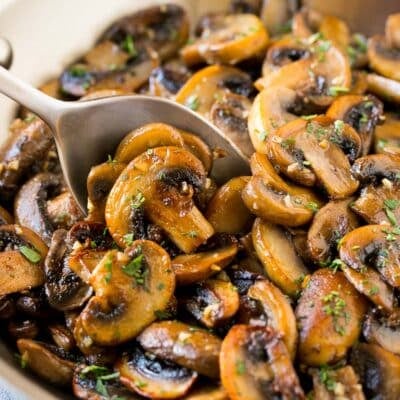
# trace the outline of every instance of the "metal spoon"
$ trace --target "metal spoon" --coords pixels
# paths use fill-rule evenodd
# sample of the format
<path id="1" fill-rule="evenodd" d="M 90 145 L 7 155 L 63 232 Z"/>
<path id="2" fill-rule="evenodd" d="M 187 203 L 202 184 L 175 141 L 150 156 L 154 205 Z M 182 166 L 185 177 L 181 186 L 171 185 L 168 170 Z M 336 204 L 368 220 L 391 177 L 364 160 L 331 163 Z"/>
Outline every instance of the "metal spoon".
<path id="1" fill-rule="evenodd" d="M 119 142 L 130 131 L 145 124 L 153 122 L 162 122 L 196 133 L 213 149 L 222 149 L 226 156 L 215 161 L 211 174 L 218 182 L 225 181 L 232 177 L 249 173 L 248 161 L 238 147 L 219 130 L 202 117 L 181 105 L 165 99 L 139 95 L 119 96 L 79 102 L 64 102 L 52 98 L 18 79 L 3 67 L 11 65 L 12 55 L 11 48 L 6 40 L 0 38 L 0 92 L 13 99 L 35 113 L 47 123 L 51 129 L 56 143 L 63 173 L 67 184 L 82 210 L 86 211 L 87 198 L 86 179 L 91 167 L 106 160 L 108 154 L 113 154 Z"/>

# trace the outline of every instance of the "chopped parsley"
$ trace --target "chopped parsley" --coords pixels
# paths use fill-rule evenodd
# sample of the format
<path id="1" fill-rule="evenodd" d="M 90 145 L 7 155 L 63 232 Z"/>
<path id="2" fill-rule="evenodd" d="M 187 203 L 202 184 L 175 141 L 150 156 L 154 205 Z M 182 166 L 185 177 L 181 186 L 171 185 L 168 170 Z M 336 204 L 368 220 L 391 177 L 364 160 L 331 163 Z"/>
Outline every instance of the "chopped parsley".
<path id="1" fill-rule="evenodd" d="M 120 375 L 119 372 L 111 372 L 105 367 L 95 365 L 91 365 L 81 369 L 80 376 L 83 380 L 89 374 L 93 376 L 96 380 L 96 384 L 95 388 L 98 393 L 108 399 L 111 398 L 104 383 L 105 382 L 111 380 L 118 379 Z"/>
<path id="2" fill-rule="evenodd" d="M 167 320 L 172 318 L 172 314 L 167 310 L 155 310 L 154 314 L 158 320 Z"/>
<path id="3" fill-rule="evenodd" d="M 144 256 L 143 254 L 139 254 L 138 256 L 133 259 L 126 265 L 122 267 L 123 272 L 127 275 L 134 278 L 135 281 L 137 285 L 144 285 L 145 281 L 145 278 L 148 272 L 148 271 L 145 265 L 145 261 Z"/>
<path id="4" fill-rule="evenodd" d="M 335 97 L 339 95 L 339 94 L 348 93 L 349 91 L 350 90 L 346 87 L 340 86 L 331 86 L 328 90 L 328 94 Z"/>
<path id="5" fill-rule="evenodd" d="M 134 234 L 132 233 L 128 233 L 123 236 L 123 239 L 126 245 L 128 246 L 132 245 L 132 244 L 134 240 Z"/>
<path id="6" fill-rule="evenodd" d="M 308 209 L 314 212 L 314 213 L 318 211 L 319 208 L 317 203 L 313 202 L 309 202 L 304 206 Z"/>
<path id="7" fill-rule="evenodd" d="M 132 200 L 131 206 L 133 209 L 137 209 L 141 207 L 144 203 L 145 201 L 145 197 L 142 192 L 139 191 L 136 195 Z"/>
<path id="8" fill-rule="evenodd" d="M 109 164 L 113 164 L 117 162 L 110 154 L 108 154 L 107 159 L 107 163 Z"/>
<path id="9" fill-rule="evenodd" d="M 336 273 L 342 267 L 343 263 L 340 259 L 335 259 L 327 266 L 331 269 Z"/>
<path id="10" fill-rule="evenodd" d="M 138 55 L 138 53 L 135 47 L 134 42 L 132 35 L 128 34 L 125 38 L 121 44 L 121 48 L 125 51 L 132 57 L 134 57 Z"/>
<path id="11" fill-rule="evenodd" d="M 400 202 L 399 200 L 395 199 L 385 199 L 384 202 L 385 207 L 386 207 L 391 210 L 394 210 L 399 206 Z"/>
<path id="12" fill-rule="evenodd" d="M 29 261 L 35 264 L 41 261 L 41 256 L 39 252 L 32 248 L 24 245 L 20 246 L 19 245 L 19 250 L 22 255 Z"/>
<path id="13" fill-rule="evenodd" d="M 86 76 L 87 72 L 87 71 L 83 66 L 79 65 L 75 65 L 70 68 L 69 71 L 72 77 L 82 77 Z"/>
<path id="14" fill-rule="evenodd" d="M 260 131 L 257 130 L 257 135 L 260 141 L 265 141 L 268 136 L 268 132 L 264 131 L 266 130 Z"/>
<path id="15" fill-rule="evenodd" d="M 373 286 L 369 291 L 369 295 L 371 295 L 371 296 L 375 295 L 379 293 L 379 288 L 375 286 Z"/>
<path id="16" fill-rule="evenodd" d="M 344 122 L 341 120 L 336 120 L 334 123 L 334 130 L 337 135 L 342 135 L 344 130 Z"/>
<path id="17" fill-rule="evenodd" d="M 194 111 L 198 110 L 200 104 L 199 97 L 196 95 L 192 95 L 188 97 L 185 103 L 185 105 L 189 108 Z"/>
<path id="18" fill-rule="evenodd" d="M 112 275 L 112 261 L 110 257 L 109 256 L 105 262 L 104 266 L 106 271 L 106 275 L 105 275 L 104 279 L 107 284 L 111 281 Z"/>
<path id="19" fill-rule="evenodd" d="M 192 230 L 193 231 L 189 231 L 185 233 L 184 232 L 184 236 L 191 238 L 196 238 L 198 237 L 198 233 L 196 231 Z"/>
<path id="20" fill-rule="evenodd" d="M 319 378 L 321 382 L 326 388 L 329 391 L 334 391 L 336 386 L 336 382 L 332 375 L 332 370 L 327 366 L 322 366 L 319 371 Z"/>
<path id="21" fill-rule="evenodd" d="M 386 207 L 386 205 L 384 210 L 387 217 L 392 226 L 397 226 L 397 219 L 395 215 L 392 210 L 388 207 Z"/>
<path id="22" fill-rule="evenodd" d="M 244 361 L 242 360 L 237 360 L 235 364 L 235 371 L 237 375 L 244 375 L 246 371 L 246 367 Z"/>
<path id="23" fill-rule="evenodd" d="M 282 148 L 287 149 L 288 149 L 294 146 L 295 142 L 295 139 L 291 138 L 290 138 L 283 140 L 280 144 Z"/>
<path id="24" fill-rule="evenodd" d="M 329 294 L 323 297 L 323 303 L 325 304 L 322 308 L 325 314 L 331 316 L 333 319 L 334 330 L 340 335 L 343 336 L 345 332 L 345 324 L 349 317 L 346 311 L 345 312 L 346 302 L 340 296 L 339 292 L 335 291 L 331 291 Z M 340 319 L 344 320 L 340 324 Z"/>
<path id="25" fill-rule="evenodd" d="M 313 114 L 311 115 L 305 115 L 301 116 L 302 119 L 307 121 L 310 120 L 314 119 L 317 115 L 318 114 Z"/>

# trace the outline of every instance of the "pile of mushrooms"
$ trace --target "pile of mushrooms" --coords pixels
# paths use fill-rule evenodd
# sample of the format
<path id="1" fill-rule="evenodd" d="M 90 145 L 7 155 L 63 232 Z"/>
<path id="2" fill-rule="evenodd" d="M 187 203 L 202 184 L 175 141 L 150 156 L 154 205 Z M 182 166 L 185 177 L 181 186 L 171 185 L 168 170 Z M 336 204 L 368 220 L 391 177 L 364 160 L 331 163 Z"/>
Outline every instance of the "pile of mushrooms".
<path id="1" fill-rule="evenodd" d="M 207 118 L 243 150 L 249 161 L 252 176 L 237 176 L 224 183 L 213 179 L 214 159 L 225 156 L 220 149 L 210 147 L 195 134 L 157 121 L 129 132 L 104 163 L 92 167 L 87 179 L 88 215 L 84 217 L 64 183 L 48 127 L 27 109 L 10 126 L 10 137 L 0 150 L 0 297 L 1 337 L 18 350 L 16 362 L 47 382 L 70 391 L 79 399 L 296 400 L 358 400 L 373 399 L 398 400 L 400 396 L 400 115 L 396 109 L 400 103 L 400 13 L 388 17 L 384 36 L 368 38 L 351 33 L 344 20 L 303 9 L 294 14 L 287 1 L 232 0 L 228 11 L 203 16 L 191 34 L 185 9 L 173 4 L 150 7 L 116 21 L 90 50 L 55 79 L 40 87 L 45 93 L 68 101 L 142 92 L 175 100 Z"/>

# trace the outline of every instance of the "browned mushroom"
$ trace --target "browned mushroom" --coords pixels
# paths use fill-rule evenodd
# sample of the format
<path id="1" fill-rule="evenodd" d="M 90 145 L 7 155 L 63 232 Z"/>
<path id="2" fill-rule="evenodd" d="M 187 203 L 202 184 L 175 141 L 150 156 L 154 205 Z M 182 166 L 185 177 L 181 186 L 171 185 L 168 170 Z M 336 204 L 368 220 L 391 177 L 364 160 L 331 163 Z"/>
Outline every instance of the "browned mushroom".
<path id="1" fill-rule="evenodd" d="M 400 82 L 390 79 L 384 77 L 376 74 L 369 73 L 367 76 L 368 90 L 372 93 L 385 100 L 391 103 L 400 104 Z"/>
<path id="2" fill-rule="evenodd" d="M 386 112 L 385 115 L 385 120 L 383 124 L 376 127 L 374 137 L 374 147 L 375 153 L 398 154 L 400 153 L 400 116 L 395 113 Z"/>
<path id="3" fill-rule="evenodd" d="M 0 206 L 0 225 L 4 225 L 13 224 L 14 220 L 13 216 L 4 208 Z"/>
<path id="4" fill-rule="evenodd" d="M 198 328 L 176 321 L 154 322 L 142 332 L 138 338 L 140 344 L 144 350 L 155 355 L 161 359 L 173 362 L 181 366 L 195 371 L 201 374 L 215 379 L 219 379 L 219 355 L 221 344 L 221 340 L 216 336 L 202 329 Z"/>
<path id="5" fill-rule="evenodd" d="M 69 352 L 75 348 L 75 341 L 72 332 L 64 325 L 59 323 L 55 323 L 48 326 L 49 331 L 54 342 L 57 346 L 67 352 Z"/>
<path id="6" fill-rule="evenodd" d="M 234 325 L 223 340 L 220 357 L 221 381 L 230 398 L 237 400 L 260 400 L 268 398 L 279 398 L 283 400 L 299 400 L 305 398 L 304 394 L 295 371 L 291 362 L 289 354 L 278 333 L 267 327 L 263 327 L 243 325 Z"/>
<path id="7" fill-rule="evenodd" d="M 348 350 L 358 339 L 361 329 L 361 324 L 367 305 L 364 297 L 360 295 L 348 281 L 342 272 L 334 272 L 329 269 L 318 269 L 311 277 L 302 293 L 296 308 L 296 314 L 299 330 L 299 341 L 298 354 L 301 362 L 311 366 L 320 366 L 328 364 L 334 364 L 344 358 Z"/>
<path id="8" fill-rule="evenodd" d="M 8 334 L 15 340 L 23 338 L 26 339 L 34 339 L 38 336 L 39 332 L 39 328 L 38 324 L 35 320 L 25 319 L 16 319 L 9 321 L 7 328 Z"/>
<path id="9" fill-rule="evenodd" d="M 184 143 L 184 147 L 194 154 L 202 163 L 207 173 L 211 171 L 213 163 L 213 155 L 212 151 L 208 145 L 197 135 L 180 129 L 179 131 L 183 139 Z"/>

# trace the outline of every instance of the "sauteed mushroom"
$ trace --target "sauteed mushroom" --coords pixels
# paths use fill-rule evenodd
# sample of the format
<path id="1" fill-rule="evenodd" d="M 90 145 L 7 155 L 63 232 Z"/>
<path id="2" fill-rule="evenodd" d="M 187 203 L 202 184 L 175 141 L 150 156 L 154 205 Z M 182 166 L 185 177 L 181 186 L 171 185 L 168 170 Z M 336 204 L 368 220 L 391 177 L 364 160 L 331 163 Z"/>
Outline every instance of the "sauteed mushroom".
<path id="1" fill-rule="evenodd" d="M 13 216 L 4 208 L 0 206 L 0 225 L 6 225 L 13 224 L 14 220 Z"/>
<path id="2" fill-rule="evenodd" d="M 203 375 L 216 379 L 219 377 L 219 355 L 221 344 L 221 340 L 212 334 L 204 330 L 176 321 L 154 322 L 142 332 L 138 338 L 140 344 L 144 350 L 155 355 L 161 359 L 170 361 L 189 369 L 193 370 Z"/>
<path id="3" fill-rule="evenodd" d="M 230 330 L 223 341 L 220 356 L 221 381 L 230 398 L 240 400 L 259 400 L 267 398 L 280 398 L 284 400 L 296 400 L 305 398 L 296 373 L 291 363 L 289 354 L 278 333 L 267 327 L 240 325 L 235 325 Z"/>
<path id="4" fill-rule="evenodd" d="M 345 357 L 348 350 L 356 341 L 360 333 L 362 319 L 367 306 L 365 300 L 353 287 L 347 280 L 342 272 L 334 272 L 328 269 L 319 269 L 313 273 L 302 293 L 296 308 L 296 315 L 299 332 L 299 341 L 298 354 L 302 363 L 312 366 L 319 366 L 336 363 Z"/>
<path id="5" fill-rule="evenodd" d="M 375 141 L 374 146 L 375 153 L 400 154 L 400 119 L 398 115 L 394 113 L 385 113 L 385 120 L 383 124 L 376 127 L 375 132 L 374 139 Z"/>
<path id="6" fill-rule="evenodd" d="M 36 321 L 28 319 L 22 319 L 24 320 L 17 319 L 19 320 L 13 320 L 9 321 L 7 328 L 8 334 L 15 339 L 22 339 L 20 338 L 29 339 L 34 339 L 38 336 L 39 332 L 39 327 Z"/>
<path id="7" fill-rule="evenodd" d="M 376 74 L 371 73 L 367 75 L 368 91 L 375 94 L 381 98 L 386 100 L 391 103 L 400 104 L 400 82 L 390 79 L 381 76 Z"/>
<path id="8" fill-rule="evenodd" d="M 69 352 L 75 348 L 75 341 L 72 332 L 65 325 L 56 323 L 58 324 L 53 324 L 48 327 L 49 331 L 54 342 L 57 346 L 67 352 Z"/>
<path id="9" fill-rule="evenodd" d="M 10 293 L 20 292 L 26 290 L 42 285 L 45 279 L 42 268 L 42 266 L 48 250 L 44 242 L 32 231 L 18 225 L 2 225 L 0 228 L 0 247 L 1 251 L 0 256 L 1 261 L 0 264 L 0 297 Z"/>

